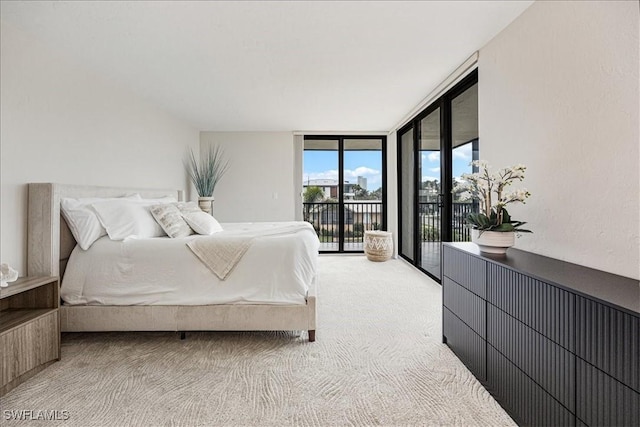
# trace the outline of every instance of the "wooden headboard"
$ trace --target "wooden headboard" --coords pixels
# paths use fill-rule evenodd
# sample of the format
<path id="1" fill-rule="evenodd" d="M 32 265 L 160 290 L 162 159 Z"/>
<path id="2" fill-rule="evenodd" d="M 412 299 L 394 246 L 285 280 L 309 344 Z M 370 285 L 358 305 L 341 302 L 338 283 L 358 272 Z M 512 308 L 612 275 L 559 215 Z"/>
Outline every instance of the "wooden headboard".
<path id="1" fill-rule="evenodd" d="M 69 257 L 76 244 L 76 242 L 60 212 L 60 202 L 62 198 L 115 197 L 119 197 L 137 192 L 144 198 L 158 198 L 168 196 L 175 197 L 179 202 L 185 198 L 183 190 L 167 189 L 149 189 L 114 187 L 89 186 L 48 183 L 30 183 L 28 186 L 27 275 L 49 275 L 62 277 Z"/>

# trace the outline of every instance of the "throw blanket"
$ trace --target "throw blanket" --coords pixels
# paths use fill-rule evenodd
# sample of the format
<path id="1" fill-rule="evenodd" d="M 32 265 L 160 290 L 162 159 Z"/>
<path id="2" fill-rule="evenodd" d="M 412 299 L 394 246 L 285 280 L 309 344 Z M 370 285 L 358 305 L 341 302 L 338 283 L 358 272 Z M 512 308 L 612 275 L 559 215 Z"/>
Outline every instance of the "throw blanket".
<path id="1" fill-rule="evenodd" d="M 199 237 L 187 243 L 186 244 L 202 263 L 210 269 L 219 279 L 224 280 L 232 271 L 250 247 L 254 239 L 261 237 L 296 233 L 302 230 L 310 230 L 315 234 L 313 227 L 308 222 L 286 222 L 276 225 L 270 223 L 263 228 L 242 230 L 240 231 L 223 231 L 210 236 L 205 236 Z"/>

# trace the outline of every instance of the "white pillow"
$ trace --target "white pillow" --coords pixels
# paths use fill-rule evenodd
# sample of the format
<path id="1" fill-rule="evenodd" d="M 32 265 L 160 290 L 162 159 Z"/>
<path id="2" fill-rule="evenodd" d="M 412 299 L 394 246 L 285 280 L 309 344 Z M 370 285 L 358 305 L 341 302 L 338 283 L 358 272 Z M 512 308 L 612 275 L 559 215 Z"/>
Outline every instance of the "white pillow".
<path id="1" fill-rule="evenodd" d="M 88 250 L 95 241 L 108 233 L 101 224 L 95 212 L 90 206 L 94 203 L 112 200 L 138 200 L 141 198 L 139 194 L 135 194 L 119 198 L 83 198 L 79 199 L 67 198 L 61 198 L 61 212 L 69 227 L 78 245 L 84 250 Z"/>
<path id="2" fill-rule="evenodd" d="M 153 200 L 148 199 L 146 200 L 115 200 L 96 203 L 91 205 L 96 212 L 101 223 L 106 230 L 111 240 L 123 240 L 128 237 L 148 238 L 153 237 L 160 237 L 166 235 L 163 229 L 154 218 L 150 211 L 150 206 L 158 203 L 158 199 Z M 169 202 L 176 200 L 171 198 L 166 201 Z"/>
<path id="3" fill-rule="evenodd" d="M 207 213 L 202 211 L 198 212 L 192 212 L 183 214 L 183 218 L 192 229 L 197 233 L 203 235 L 211 235 L 223 231 L 222 227 L 214 217 Z"/>
<path id="4" fill-rule="evenodd" d="M 148 199 L 144 198 L 140 198 L 141 201 L 149 204 L 150 205 L 158 204 L 173 203 L 177 203 L 177 199 L 175 197 L 171 196 L 164 196 L 166 197 L 158 198 L 152 198 Z"/>

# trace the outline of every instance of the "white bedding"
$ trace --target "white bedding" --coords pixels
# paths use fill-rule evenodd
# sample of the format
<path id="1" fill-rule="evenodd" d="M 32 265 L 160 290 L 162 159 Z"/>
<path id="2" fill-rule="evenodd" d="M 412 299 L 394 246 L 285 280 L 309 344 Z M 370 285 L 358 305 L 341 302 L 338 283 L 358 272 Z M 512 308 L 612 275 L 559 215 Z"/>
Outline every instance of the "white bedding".
<path id="1" fill-rule="evenodd" d="M 123 241 L 112 241 L 106 236 L 99 239 L 86 251 L 77 246 L 72 253 L 63 278 L 61 289 L 61 296 L 66 305 L 202 305 L 235 303 L 240 304 L 305 304 L 309 284 L 315 283 L 319 242 L 314 229 L 310 225 L 295 233 L 269 235 L 255 238 L 242 258 L 228 277 L 223 282 L 200 261 L 185 243 L 202 236 L 195 235 L 181 238 L 167 238 L 127 239 Z M 273 230 L 280 226 L 291 226 L 291 222 L 275 223 L 223 223 L 224 232 L 218 234 L 266 230 Z"/>

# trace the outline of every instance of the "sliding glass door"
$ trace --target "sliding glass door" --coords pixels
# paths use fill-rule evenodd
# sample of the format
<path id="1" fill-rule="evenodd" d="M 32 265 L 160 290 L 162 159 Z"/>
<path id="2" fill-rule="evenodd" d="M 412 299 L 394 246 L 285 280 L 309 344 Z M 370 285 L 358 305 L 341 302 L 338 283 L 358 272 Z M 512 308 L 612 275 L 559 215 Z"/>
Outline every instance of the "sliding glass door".
<path id="1" fill-rule="evenodd" d="M 418 148 L 419 155 L 418 162 L 418 198 L 417 202 L 418 208 L 418 252 L 417 265 L 432 275 L 439 278 L 440 258 L 440 245 L 442 230 L 442 214 L 443 192 L 442 181 L 440 177 L 441 165 L 441 108 L 437 107 L 418 122 L 419 133 Z"/>
<path id="2" fill-rule="evenodd" d="M 386 136 L 306 136 L 304 141 L 303 204 L 303 218 L 314 226 L 321 242 L 321 252 L 363 252 L 364 232 L 368 230 L 386 230 Z"/>
<path id="3" fill-rule="evenodd" d="M 451 100 L 451 119 L 452 125 L 451 148 L 451 156 L 452 166 L 450 178 L 452 185 L 452 211 L 451 222 L 452 226 L 451 241 L 470 241 L 470 229 L 464 225 L 466 216 L 473 211 L 478 211 L 477 202 L 465 201 L 460 200 L 460 192 L 456 191 L 456 186 L 460 182 L 462 173 L 471 173 L 476 171 L 470 164 L 471 160 L 479 160 L 478 111 L 478 83 L 455 93 Z"/>
<path id="4" fill-rule="evenodd" d="M 477 72 L 473 72 L 452 89 L 421 112 L 398 132 L 398 168 L 400 255 L 439 281 L 441 276 L 440 265 L 441 243 L 445 241 L 470 241 L 469 231 L 465 226 L 465 216 L 475 208 L 473 204 L 459 200 L 455 189 L 462 173 L 473 171 L 468 164 L 478 156 Z"/>
<path id="5" fill-rule="evenodd" d="M 400 216 L 399 227 L 400 232 L 399 245 L 399 254 L 411 262 L 415 262 L 415 255 L 414 244 L 416 239 L 414 235 L 416 230 L 415 221 L 415 189 L 416 173 L 414 165 L 414 161 L 415 153 L 413 148 L 414 144 L 414 132 L 413 127 L 408 127 L 404 132 L 399 134 L 398 147 L 399 145 L 398 166 L 399 182 L 403 183 L 399 193 L 399 211 Z"/>

